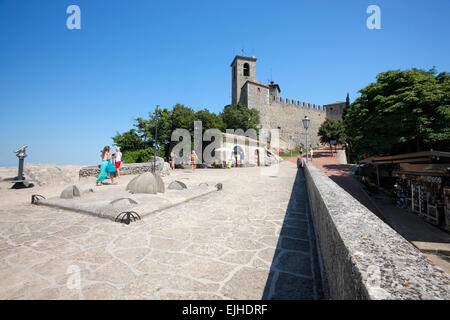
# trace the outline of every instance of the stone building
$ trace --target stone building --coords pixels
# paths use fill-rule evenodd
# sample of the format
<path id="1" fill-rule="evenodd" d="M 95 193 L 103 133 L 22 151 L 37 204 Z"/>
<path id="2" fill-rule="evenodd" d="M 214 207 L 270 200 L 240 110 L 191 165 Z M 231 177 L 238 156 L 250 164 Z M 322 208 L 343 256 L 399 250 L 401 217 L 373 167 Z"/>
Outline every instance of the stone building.
<path id="1" fill-rule="evenodd" d="M 314 147 L 319 146 L 320 142 L 317 132 L 320 126 L 327 118 L 334 120 L 342 120 L 342 114 L 345 107 L 345 102 L 337 102 L 328 105 L 322 106 L 297 100 L 280 97 L 281 90 L 279 85 L 273 82 L 273 81 L 265 85 L 256 79 L 256 63 L 257 59 L 254 57 L 236 56 L 231 64 L 232 72 L 232 104 L 242 104 L 260 111 L 260 129 L 280 129 L 280 139 L 279 144 L 280 150 L 293 150 L 305 145 L 305 131 L 302 124 L 302 119 L 307 115 L 311 120 L 311 126 L 308 133 L 308 142 Z"/>
<path id="2" fill-rule="evenodd" d="M 239 154 L 242 166 L 269 166 L 279 162 L 280 158 L 269 150 L 266 143 L 245 136 L 227 133 L 222 133 L 222 138 L 220 147 L 215 149 L 215 154 L 220 164 L 225 165 L 231 161 L 234 154 Z"/>

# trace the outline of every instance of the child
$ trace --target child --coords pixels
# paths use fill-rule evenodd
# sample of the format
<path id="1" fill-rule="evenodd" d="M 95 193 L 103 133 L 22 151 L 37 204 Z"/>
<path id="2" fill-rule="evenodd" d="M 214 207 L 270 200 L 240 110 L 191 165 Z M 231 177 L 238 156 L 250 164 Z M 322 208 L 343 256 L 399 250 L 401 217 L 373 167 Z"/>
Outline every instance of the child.
<path id="1" fill-rule="evenodd" d="M 121 162 L 122 154 L 119 147 L 116 148 L 115 159 L 115 167 L 117 171 L 117 177 L 120 177 L 120 170 Z"/>
<path id="2" fill-rule="evenodd" d="M 171 152 L 169 158 L 169 163 L 172 170 L 176 169 L 175 168 L 175 156 L 174 152 Z"/>
<path id="3" fill-rule="evenodd" d="M 196 164 L 196 158 L 197 156 L 194 150 L 192 150 L 191 155 L 191 163 L 192 171 L 194 172 Z"/>

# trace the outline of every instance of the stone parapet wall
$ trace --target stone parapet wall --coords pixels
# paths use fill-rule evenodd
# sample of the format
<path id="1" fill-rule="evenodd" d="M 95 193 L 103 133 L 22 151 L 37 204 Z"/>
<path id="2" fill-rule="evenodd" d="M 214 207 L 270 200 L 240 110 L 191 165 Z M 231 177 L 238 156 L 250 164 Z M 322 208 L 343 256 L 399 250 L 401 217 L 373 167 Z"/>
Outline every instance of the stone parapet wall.
<path id="1" fill-rule="evenodd" d="M 344 150 L 339 150 L 336 155 L 336 160 L 341 164 L 347 164 L 347 160 L 346 151 Z"/>
<path id="2" fill-rule="evenodd" d="M 336 299 L 443 299 L 450 299 L 449 277 L 442 269 L 435 265 L 417 249 L 324 174 L 312 165 L 308 165 L 304 168 L 315 230 L 322 257 L 322 268 L 327 281 L 329 299 Z"/>
<path id="3" fill-rule="evenodd" d="M 141 174 L 145 172 L 149 172 L 152 171 L 153 165 L 152 163 L 132 163 L 130 164 L 123 164 L 120 168 L 120 175 L 130 175 Z M 99 175 L 99 171 L 100 165 L 96 166 L 86 166 L 81 168 L 79 172 L 79 177 L 82 178 L 82 177 L 97 176 Z M 158 162 L 157 165 L 157 171 L 158 169 Z"/>

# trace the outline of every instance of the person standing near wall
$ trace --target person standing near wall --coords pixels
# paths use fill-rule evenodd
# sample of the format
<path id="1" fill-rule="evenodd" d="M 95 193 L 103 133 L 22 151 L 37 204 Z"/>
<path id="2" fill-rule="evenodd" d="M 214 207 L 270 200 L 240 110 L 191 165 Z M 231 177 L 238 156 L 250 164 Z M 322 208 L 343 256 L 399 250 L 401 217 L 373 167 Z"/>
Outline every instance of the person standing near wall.
<path id="1" fill-rule="evenodd" d="M 119 147 L 116 148 L 115 159 L 115 167 L 117 171 L 117 177 L 120 177 L 120 168 L 122 160 L 122 154 Z"/>
<path id="2" fill-rule="evenodd" d="M 109 146 L 105 146 L 101 154 L 102 162 L 100 166 L 100 173 L 95 185 L 99 186 L 103 185 L 103 180 L 105 180 L 110 172 L 108 170 L 108 165 L 110 165 L 111 156 L 110 153 L 110 148 Z M 111 181 L 113 185 L 114 183 L 114 178 L 115 177 L 111 176 Z"/>
<path id="3" fill-rule="evenodd" d="M 176 169 L 175 168 L 175 156 L 174 152 L 171 152 L 169 156 L 169 163 L 172 170 Z"/>
<path id="4" fill-rule="evenodd" d="M 314 152 L 312 147 L 310 144 L 310 154 L 311 162 L 313 160 L 313 156 Z"/>
<path id="5" fill-rule="evenodd" d="M 192 171 L 194 172 L 196 165 L 196 160 L 197 156 L 194 150 L 192 150 L 191 155 L 191 163 Z"/>

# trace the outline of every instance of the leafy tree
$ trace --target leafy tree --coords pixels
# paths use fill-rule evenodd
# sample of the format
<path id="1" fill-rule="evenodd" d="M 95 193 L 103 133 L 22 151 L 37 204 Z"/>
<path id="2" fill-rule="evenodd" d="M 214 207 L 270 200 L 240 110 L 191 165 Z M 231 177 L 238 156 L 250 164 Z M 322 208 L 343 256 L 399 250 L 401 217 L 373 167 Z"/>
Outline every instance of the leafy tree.
<path id="1" fill-rule="evenodd" d="M 207 109 L 202 109 L 204 110 L 197 111 L 195 114 L 195 119 L 198 121 L 202 121 L 203 132 L 204 131 L 208 129 L 213 129 L 215 128 L 219 130 L 224 131 L 225 129 L 225 125 L 221 116 L 214 113 L 212 113 Z"/>
<path id="2" fill-rule="evenodd" d="M 224 123 L 227 129 L 241 129 L 245 131 L 249 129 L 255 129 L 258 133 L 259 129 L 259 124 L 260 120 L 259 111 L 255 109 L 251 109 L 244 105 L 239 104 L 237 105 L 228 105 L 224 107 L 224 111 L 221 115 Z"/>
<path id="3" fill-rule="evenodd" d="M 350 108 L 350 100 L 349 93 L 347 93 L 346 101 L 344 111 L 343 109 L 343 113 L 342 118 L 345 119 L 347 113 L 349 108 Z"/>
<path id="4" fill-rule="evenodd" d="M 436 76 L 435 68 L 428 71 L 415 69 L 404 71 L 389 71 L 381 73 L 377 76 L 377 81 L 360 90 L 361 96 L 355 100 L 348 112 L 345 121 L 346 132 L 353 152 L 357 155 L 364 154 L 375 155 L 394 154 L 432 149 L 448 150 L 450 146 L 450 73 L 442 73 Z"/>
<path id="5" fill-rule="evenodd" d="M 122 158 L 124 163 L 137 163 L 148 162 L 154 155 L 154 149 L 152 148 L 145 148 L 143 149 L 128 151 L 123 152 L 123 156 Z M 165 155 L 165 151 L 163 147 L 162 149 L 158 150 L 157 151 L 156 155 L 160 157 L 164 157 Z"/>
<path id="6" fill-rule="evenodd" d="M 153 112 L 149 113 L 149 119 L 136 118 L 135 121 L 137 122 L 136 126 L 144 141 L 146 142 L 147 146 L 154 147 L 155 140 L 155 136 L 156 122 L 158 125 L 158 129 L 157 134 L 158 144 L 166 144 L 170 141 L 171 135 L 172 130 L 171 113 L 167 108 L 161 109 L 159 108 Z"/>
<path id="7" fill-rule="evenodd" d="M 155 132 L 156 124 L 158 127 L 158 144 L 160 148 L 157 152 L 157 156 L 167 157 L 175 142 L 171 142 L 171 136 L 173 131 L 177 129 L 187 129 L 192 135 L 194 130 L 194 121 L 198 120 L 202 121 L 203 131 L 212 128 L 216 128 L 223 131 L 227 128 L 236 129 L 242 128 L 245 131 L 251 128 L 258 129 L 259 119 L 259 112 L 241 105 L 235 106 L 226 106 L 222 114 L 217 115 L 206 109 L 195 112 L 190 108 L 180 104 L 176 104 L 170 111 L 167 108 L 159 109 L 149 113 L 148 120 L 140 117 L 135 119 L 135 126 L 136 128 L 122 134 L 118 133 L 113 138 L 114 143 L 122 149 L 124 162 L 130 163 L 135 162 L 146 162 L 154 155 L 155 141 Z"/>
<path id="8" fill-rule="evenodd" d="M 114 144 L 120 147 L 122 152 L 129 151 L 137 150 L 145 148 L 146 145 L 144 141 L 141 136 L 138 135 L 135 129 L 132 129 L 128 131 L 121 134 L 117 132 L 116 136 L 113 137 Z"/>
<path id="9" fill-rule="evenodd" d="M 190 131 L 192 133 L 194 129 L 194 122 L 196 119 L 194 110 L 190 108 L 180 104 L 176 104 L 173 108 L 171 114 L 171 120 L 172 130 L 181 129 L 186 129 Z"/>
<path id="10" fill-rule="evenodd" d="M 330 119 L 327 119 L 326 121 L 322 123 L 318 131 L 318 134 L 320 138 L 320 142 L 323 143 L 329 143 L 333 140 L 340 141 L 342 142 L 345 138 L 345 129 L 343 123 L 343 122 L 338 121 L 334 121 Z"/>

